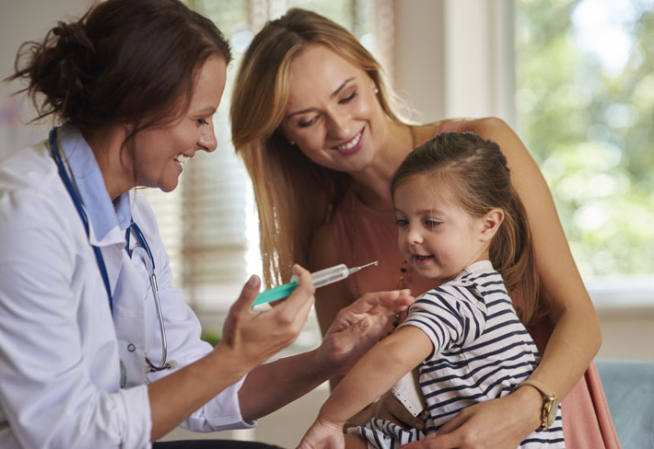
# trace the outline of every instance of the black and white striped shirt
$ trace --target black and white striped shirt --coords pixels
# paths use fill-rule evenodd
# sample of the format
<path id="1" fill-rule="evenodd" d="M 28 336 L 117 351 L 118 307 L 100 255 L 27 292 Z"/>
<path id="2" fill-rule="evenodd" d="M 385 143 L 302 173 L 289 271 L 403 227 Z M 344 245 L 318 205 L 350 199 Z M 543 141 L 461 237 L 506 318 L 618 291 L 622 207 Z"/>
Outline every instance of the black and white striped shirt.
<path id="1" fill-rule="evenodd" d="M 455 279 L 424 294 L 410 307 L 408 317 L 402 326 L 414 326 L 424 331 L 433 342 L 434 351 L 419 367 L 419 381 L 421 390 L 426 400 L 428 413 L 426 433 L 438 429 L 464 408 L 487 400 L 507 395 L 521 382 L 527 378 L 537 365 L 540 357 L 534 342 L 524 326 L 519 320 L 500 274 L 494 270 L 490 261 L 480 261 L 469 266 Z M 539 447 L 564 448 L 560 406 L 556 421 L 548 431 L 537 431 L 529 435 L 522 443 L 521 448 Z"/>

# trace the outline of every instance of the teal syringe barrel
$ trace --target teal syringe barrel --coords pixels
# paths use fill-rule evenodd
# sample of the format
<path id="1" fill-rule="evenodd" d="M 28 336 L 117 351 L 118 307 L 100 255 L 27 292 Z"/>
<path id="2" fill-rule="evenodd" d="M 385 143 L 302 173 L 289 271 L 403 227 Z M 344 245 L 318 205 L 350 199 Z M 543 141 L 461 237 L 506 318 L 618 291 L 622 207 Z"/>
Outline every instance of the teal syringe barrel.
<path id="1" fill-rule="evenodd" d="M 340 264 L 333 267 L 321 270 L 311 274 L 315 288 L 319 288 L 347 278 L 350 273 L 350 269 L 344 264 Z M 270 289 L 260 293 L 255 300 L 253 306 L 255 306 L 284 298 L 288 296 L 297 288 L 299 278 L 294 274 L 289 283 Z"/>

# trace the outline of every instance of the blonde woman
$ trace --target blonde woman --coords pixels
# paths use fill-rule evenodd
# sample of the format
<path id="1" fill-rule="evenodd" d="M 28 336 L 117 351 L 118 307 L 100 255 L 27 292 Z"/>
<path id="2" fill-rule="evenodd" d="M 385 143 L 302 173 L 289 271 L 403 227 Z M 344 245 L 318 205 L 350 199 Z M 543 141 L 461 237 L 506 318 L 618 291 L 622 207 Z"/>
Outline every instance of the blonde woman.
<path id="1" fill-rule="evenodd" d="M 352 276 L 346 281 L 316 291 L 316 308 L 323 333 L 329 326 L 338 311 L 366 292 L 407 287 L 416 296 L 436 286 L 432 281 L 417 278 L 394 244 L 397 233 L 390 191 L 391 176 L 408 153 L 442 131 L 473 132 L 500 145 L 514 175 L 511 181 L 523 201 L 532 230 L 540 289 L 534 294 L 522 291 L 520 279 L 509 274 L 504 278 L 518 312 L 543 354 L 542 362 L 529 378 L 542 388 L 522 388 L 504 397 L 470 407 L 459 413 L 432 438 L 416 443 L 414 447 L 515 447 L 532 431 L 547 424 L 541 416 L 553 393 L 563 400 L 563 427 L 568 447 L 619 447 L 593 360 L 601 342 L 598 318 L 574 262 L 543 175 L 516 134 L 501 119 L 448 120 L 418 125 L 408 122 L 398 112 L 394 94 L 385 81 L 379 64 L 346 29 L 315 13 L 293 8 L 283 17 L 267 24 L 255 37 L 243 59 L 233 93 L 231 111 L 233 140 L 253 179 L 260 220 L 261 244 L 265 281 L 269 286 L 288 280 L 293 263 L 307 264 L 313 270 L 343 263 L 352 266 L 379 259 L 380 267 Z M 391 398 L 384 401 L 378 414 L 413 427 L 421 427 L 415 402 L 407 411 Z M 400 390 L 399 395 L 407 405 L 413 403 Z"/>

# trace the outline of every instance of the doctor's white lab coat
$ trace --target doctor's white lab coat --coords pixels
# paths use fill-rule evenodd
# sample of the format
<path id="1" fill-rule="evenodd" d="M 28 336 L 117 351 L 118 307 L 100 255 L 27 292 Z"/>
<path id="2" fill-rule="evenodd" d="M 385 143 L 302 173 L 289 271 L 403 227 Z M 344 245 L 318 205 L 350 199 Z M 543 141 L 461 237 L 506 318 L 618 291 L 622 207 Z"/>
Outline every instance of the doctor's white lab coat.
<path id="1" fill-rule="evenodd" d="M 150 448 L 151 418 L 146 384 L 170 372 L 146 374 L 145 352 L 155 364 L 161 355 L 161 338 L 149 280 L 143 262 L 136 253 L 132 261 L 125 250 L 125 230 L 116 225 L 99 240 L 92 225 L 88 237 L 75 207 L 61 180 L 45 142 L 16 153 L 0 166 L 0 448 Z M 130 191 L 128 209 L 145 236 L 154 256 L 168 343 L 168 359 L 176 362 L 178 368 L 198 359 L 212 350 L 210 345 L 200 340 L 200 327 L 196 317 L 182 299 L 181 291 L 171 286 L 171 272 L 152 212 L 144 198 Z M 242 379 L 192 415 L 183 425 L 190 430 L 203 431 L 252 427 L 255 423 L 243 422 L 237 396 Z M 77 131 L 64 127 L 59 133 L 62 150 L 68 159 L 82 157 L 89 161 L 91 172 L 95 163 L 91 150 Z M 114 312 L 112 317 L 106 292 L 90 242 L 101 248 L 114 298 Z M 129 217 L 117 217 L 118 222 L 128 222 Z M 98 201 L 111 201 L 105 191 L 106 199 L 100 195 Z"/>

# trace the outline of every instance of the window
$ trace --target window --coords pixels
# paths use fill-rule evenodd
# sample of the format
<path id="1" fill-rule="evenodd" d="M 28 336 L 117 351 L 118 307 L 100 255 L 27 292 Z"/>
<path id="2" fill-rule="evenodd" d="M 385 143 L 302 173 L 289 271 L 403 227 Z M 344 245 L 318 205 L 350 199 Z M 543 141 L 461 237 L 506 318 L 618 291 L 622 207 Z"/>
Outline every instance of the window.
<path id="1" fill-rule="evenodd" d="M 654 177 L 654 143 L 652 127 L 654 112 L 654 55 L 651 50 L 654 39 L 654 2 L 650 0 L 570 0 L 552 3 L 526 0 L 517 0 L 515 4 L 516 100 L 518 131 L 539 164 L 551 188 L 576 261 L 585 280 L 604 278 L 601 284 L 606 286 L 606 278 L 636 276 L 636 284 L 654 286 L 650 277 L 654 271 Z"/>

